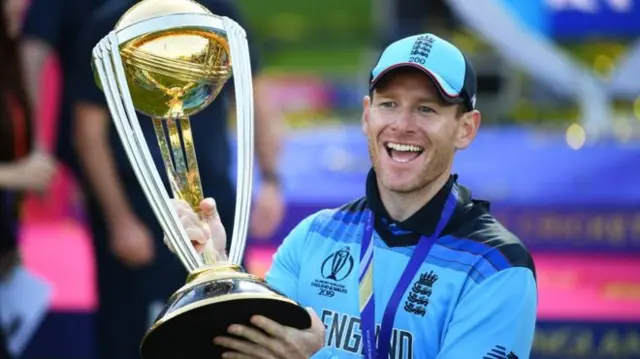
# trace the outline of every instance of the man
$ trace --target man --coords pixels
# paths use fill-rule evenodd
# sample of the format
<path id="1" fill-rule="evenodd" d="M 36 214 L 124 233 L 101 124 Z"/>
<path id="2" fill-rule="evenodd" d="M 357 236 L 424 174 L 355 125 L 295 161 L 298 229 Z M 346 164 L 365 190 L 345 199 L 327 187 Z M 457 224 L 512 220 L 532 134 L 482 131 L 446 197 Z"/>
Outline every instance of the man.
<path id="1" fill-rule="evenodd" d="M 74 141 L 86 178 L 88 211 L 96 252 L 100 303 L 99 314 L 99 357 L 106 359 L 138 358 L 138 348 L 142 337 L 169 296 L 185 283 L 186 272 L 178 260 L 164 249 L 161 241 L 162 231 L 136 178 L 111 119 L 104 95 L 94 82 L 91 66 L 92 51 L 96 44 L 113 29 L 119 19 L 136 1 L 108 2 L 88 20 L 77 54 L 73 86 L 73 100 L 75 119 Z M 215 101 L 207 108 L 191 119 L 195 147 L 198 157 L 199 170 L 205 195 L 218 197 L 221 221 L 231 230 L 235 209 L 235 190 L 230 178 L 230 146 L 227 123 L 231 80 Z M 262 181 L 252 219 L 252 234 L 256 236 L 269 236 L 280 222 L 283 206 L 276 168 L 280 142 L 280 121 L 265 100 L 264 86 L 260 78 L 256 50 L 251 47 L 256 98 L 256 145 Z M 243 24 L 234 3 L 226 0 L 207 0 L 198 2 L 216 14 L 231 18 Z M 158 169 L 164 168 L 150 119 L 140 116 L 142 128 Z M 167 190 L 170 186 L 162 172 Z"/>
<path id="2" fill-rule="evenodd" d="M 76 175 L 78 174 L 78 161 L 71 144 L 71 123 L 72 119 L 69 88 L 70 80 L 73 71 L 73 59 L 75 47 L 84 22 L 105 0 L 29 0 L 27 9 L 22 27 L 22 59 L 24 66 L 26 85 L 33 107 L 34 118 L 38 119 L 43 117 L 36 112 L 40 106 L 34 106 L 40 102 L 42 93 L 42 75 L 47 59 L 54 55 L 58 58 L 61 81 L 59 113 L 55 116 L 57 123 L 55 156 Z"/>
<path id="3" fill-rule="evenodd" d="M 258 316 L 251 321 L 265 332 L 240 325 L 231 325 L 229 332 L 247 341 L 226 337 L 214 338 L 215 343 L 229 349 L 226 358 L 306 358 L 315 353 L 314 358 L 415 358 L 457 359 L 464 358 L 528 358 L 532 344 L 536 316 L 537 294 L 534 264 L 528 250 L 489 213 L 489 203 L 472 199 L 470 191 L 458 183 L 451 171 L 456 151 L 467 148 L 475 137 L 481 121 L 480 113 L 475 108 L 476 79 L 474 71 L 461 52 L 451 44 L 431 34 L 424 34 L 399 40 L 385 49 L 371 73 L 370 94 L 364 98 L 362 128 L 367 137 L 373 167 L 366 180 L 366 196 L 336 209 L 322 210 L 308 217 L 296 226 L 278 249 L 266 278 L 268 283 L 299 303 L 312 308 L 313 326 L 305 331 L 288 328 Z M 195 214 L 179 200 L 175 206 L 184 223 L 192 232 L 191 240 L 200 251 L 205 232 L 188 223 Z M 224 233 L 213 218 L 209 230 L 217 241 L 223 243 Z M 214 203 L 209 199 L 201 203 L 207 215 L 215 215 Z"/>

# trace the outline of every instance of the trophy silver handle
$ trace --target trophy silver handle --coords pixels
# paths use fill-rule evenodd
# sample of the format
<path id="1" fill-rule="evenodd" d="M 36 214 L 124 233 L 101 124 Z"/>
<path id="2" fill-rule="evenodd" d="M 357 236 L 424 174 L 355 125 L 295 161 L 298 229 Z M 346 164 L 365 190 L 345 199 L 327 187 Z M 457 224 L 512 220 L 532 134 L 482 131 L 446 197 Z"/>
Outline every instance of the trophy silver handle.
<path id="1" fill-rule="evenodd" d="M 189 242 L 184 240 L 189 237 L 181 224 L 168 196 L 151 155 L 137 117 L 130 94 L 120 54 L 117 34 L 113 30 L 95 46 L 93 52 L 93 63 L 101 83 L 113 121 L 136 176 L 165 234 L 173 245 L 177 256 L 188 271 L 192 272 L 202 266 L 202 259 Z"/>
<path id="2" fill-rule="evenodd" d="M 237 121 L 237 187 L 234 226 L 229 254 L 229 260 L 231 264 L 241 265 L 246 245 L 252 196 L 254 160 L 254 104 L 251 66 L 248 42 L 243 28 L 232 19 L 223 16 L 223 26 L 226 33 L 230 48 L 235 94 Z"/>

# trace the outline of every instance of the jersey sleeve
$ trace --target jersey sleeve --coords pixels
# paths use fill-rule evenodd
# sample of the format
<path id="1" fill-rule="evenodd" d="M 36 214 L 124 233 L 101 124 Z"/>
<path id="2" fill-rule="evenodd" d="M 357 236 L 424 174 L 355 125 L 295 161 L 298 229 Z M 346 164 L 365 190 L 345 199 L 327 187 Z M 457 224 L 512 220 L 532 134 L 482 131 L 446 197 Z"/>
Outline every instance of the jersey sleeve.
<path id="1" fill-rule="evenodd" d="M 436 359 L 483 358 L 508 359 L 529 359 L 535 329 L 537 306 L 537 288 L 534 276 L 530 269 L 522 267 L 514 267 L 496 273 L 468 291 L 463 297 L 454 311 L 453 315 L 446 332 L 441 350 Z"/>
<path id="2" fill-rule="evenodd" d="M 266 281 L 273 287 L 281 292 L 290 299 L 297 301 L 298 288 L 298 282 L 301 264 L 301 260 L 307 237 L 317 213 L 308 217 L 298 224 L 287 236 L 277 250 L 273 257 L 272 265 L 266 275 Z"/>

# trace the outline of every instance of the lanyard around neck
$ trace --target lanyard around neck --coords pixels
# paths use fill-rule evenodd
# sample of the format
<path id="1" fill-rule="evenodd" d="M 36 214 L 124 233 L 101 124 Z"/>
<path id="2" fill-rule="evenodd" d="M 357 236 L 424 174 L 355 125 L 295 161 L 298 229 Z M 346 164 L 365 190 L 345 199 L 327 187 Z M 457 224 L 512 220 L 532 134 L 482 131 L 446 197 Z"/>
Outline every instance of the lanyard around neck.
<path id="1" fill-rule="evenodd" d="M 378 338 L 378 343 L 376 347 L 375 301 L 373 283 L 373 268 L 374 246 L 373 240 L 374 228 L 374 214 L 368 209 L 365 214 L 365 227 L 362 240 L 359 273 L 359 302 L 361 314 L 361 324 L 363 336 L 363 352 L 365 359 L 388 359 L 390 343 L 396 314 L 402 298 L 408 287 L 427 257 L 431 248 L 440 235 L 451 218 L 457 202 L 457 191 L 453 188 L 447 199 L 439 221 L 433 233 L 429 236 L 421 236 L 419 241 L 392 294 L 385 308 Z"/>

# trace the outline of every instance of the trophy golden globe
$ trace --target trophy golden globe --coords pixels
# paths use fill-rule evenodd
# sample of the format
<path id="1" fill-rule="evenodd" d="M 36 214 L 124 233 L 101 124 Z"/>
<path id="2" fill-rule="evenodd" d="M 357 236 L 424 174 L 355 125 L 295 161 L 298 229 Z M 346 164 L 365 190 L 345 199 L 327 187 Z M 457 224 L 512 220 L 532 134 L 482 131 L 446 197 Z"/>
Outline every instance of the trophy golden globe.
<path id="1" fill-rule="evenodd" d="M 249 318 L 257 314 L 266 316 L 284 325 L 302 329 L 311 327 L 310 315 L 303 308 L 271 287 L 261 278 L 245 273 L 240 266 L 244 251 L 248 227 L 254 159 L 253 150 L 253 95 L 249 51 L 245 31 L 232 19 L 215 15 L 197 2 L 189 0 L 144 0 L 131 7 L 122 17 L 113 30 L 94 47 L 92 64 L 97 82 L 104 92 L 113 121 L 136 176 L 172 248 L 188 272 L 187 283 L 170 297 L 167 304 L 143 339 L 140 351 L 144 359 L 178 358 L 199 359 L 220 358 L 224 349 L 213 344 L 213 337 L 227 334 L 228 326 L 235 323 L 250 325 Z M 185 200 L 197 213 L 203 196 L 189 118 L 213 102 L 231 76 L 234 82 L 237 120 L 238 151 L 236 212 L 228 263 L 217 263 L 211 239 L 203 254 L 198 254 L 191 244 L 171 203 L 144 137 L 136 111 L 150 118 L 153 123 L 166 174 L 174 196 Z"/>

